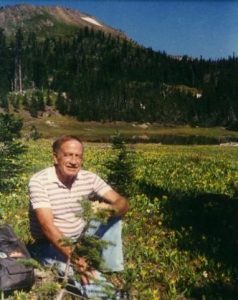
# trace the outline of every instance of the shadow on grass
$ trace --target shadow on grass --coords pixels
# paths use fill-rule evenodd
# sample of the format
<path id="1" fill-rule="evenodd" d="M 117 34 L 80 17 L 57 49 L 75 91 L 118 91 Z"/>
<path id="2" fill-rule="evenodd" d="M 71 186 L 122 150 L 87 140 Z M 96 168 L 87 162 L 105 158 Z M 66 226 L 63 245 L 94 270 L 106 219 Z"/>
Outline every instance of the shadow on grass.
<path id="1" fill-rule="evenodd" d="M 217 276 L 217 279 L 201 287 L 191 287 L 192 296 L 202 300 L 202 295 L 206 295 L 205 299 L 238 299 L 238 284 L 237 280 L 238 276 L 238 197 L 232 198 L 226 195 L 205 193 L 193 195 L 176 193 L 176 195 L 170 194 L 154 186 L 143 184 L 141 186 L 142 192 L 146 194 L 150 199 L 163 195 L 167 195 L 168 199 L 162 202 L 161 209 L 164 215 L 164 220 L 165 226 L 169 229 L 175 230 L 178 234 L 178 249 L 189 251 L 190 255 L 202 255 L 206 257 L 208 261 L 208 268 L 212 268 L 212 272 L 223 272 L 224 270 L 229 273 L 230 281 L 221 281 L 221 276 Z"/>

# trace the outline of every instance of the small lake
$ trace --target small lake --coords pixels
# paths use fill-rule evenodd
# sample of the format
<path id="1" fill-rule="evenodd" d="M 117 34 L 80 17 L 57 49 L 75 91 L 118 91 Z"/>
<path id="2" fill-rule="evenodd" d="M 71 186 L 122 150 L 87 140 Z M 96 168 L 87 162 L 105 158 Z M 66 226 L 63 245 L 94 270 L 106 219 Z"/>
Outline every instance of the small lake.
<path id="1" fill-rule="evenodd" d="M 130 143 L 160 143 L 166 145 L 217 145 L 225 143 L 238 143 L 238 138 L 232 137 L 225 137 L 227 136 L 216 137 L 198 136 L 194 135 L 186 136 L 180 135 L 182 136 L 176 135 L 158 135 L 156 136 L 140 136 L 124 137 L 125 142 Z M 112 137 L 101 136 L 103 137 L 93 138 L 86 138 L 86 141 L 95 142 L 100 142 L 107 143 L 112 141 Z"/>

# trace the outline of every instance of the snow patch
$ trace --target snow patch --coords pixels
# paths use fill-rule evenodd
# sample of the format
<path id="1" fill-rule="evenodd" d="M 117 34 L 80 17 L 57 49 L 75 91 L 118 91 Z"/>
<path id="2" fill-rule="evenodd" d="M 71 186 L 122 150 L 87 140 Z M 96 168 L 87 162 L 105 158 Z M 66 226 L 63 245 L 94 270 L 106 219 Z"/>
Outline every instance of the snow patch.
<path id="1" fill-rule="evenodd" d="M 94 19 L 90 17 L 81 17 L 82 19 L 88 22 L 98 26 L 103 27 L 103 25 L 99 23 L 99 22 Z"/>

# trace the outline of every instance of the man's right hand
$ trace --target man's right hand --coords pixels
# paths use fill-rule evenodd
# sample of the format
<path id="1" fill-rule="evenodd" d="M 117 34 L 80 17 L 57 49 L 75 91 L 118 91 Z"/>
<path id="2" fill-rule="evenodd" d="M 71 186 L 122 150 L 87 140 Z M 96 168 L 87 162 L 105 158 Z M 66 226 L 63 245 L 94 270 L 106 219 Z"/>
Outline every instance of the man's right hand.
<path id="1" fill-rule="evenodd" d="M 85 285 L 90 283 L 90 279 L 91 281 L 95 279 L 96 279 L 96 271 L 92 269 L 90 269 L 87 262 L 85 258 L 81 257 L 77 257 L 73 259 L 73 263 L 77 271 L 80 273 L 81 277 L 82 284 Z"/>
<path id="2" fill-rule="evenodd" d="M 112 206 L 111 205 L 104 202 L 95 201 L 92 203 L 92 207 L 93 213 L 96 213 L 100 211 L 101 210 L 112 210 Z"/>

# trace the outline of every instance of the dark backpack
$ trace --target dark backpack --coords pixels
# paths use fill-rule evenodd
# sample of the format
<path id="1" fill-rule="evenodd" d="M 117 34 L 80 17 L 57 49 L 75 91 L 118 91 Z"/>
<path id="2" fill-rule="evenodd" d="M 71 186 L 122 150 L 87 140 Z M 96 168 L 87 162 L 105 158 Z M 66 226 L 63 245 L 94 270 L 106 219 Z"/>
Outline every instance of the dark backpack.
<path id="1" fill-rule="evenodd" d="M 19 239 L 14 232 L 10 225 L 4 224 L 0 226 L 0 291 L 9 292 L 16 290 L 29 290 L 32 286 L 34 282 L 34 270 L 32 266 L 28 266 L 22 262 L 30 258 L 30 255 L 25 246 Z"/>

